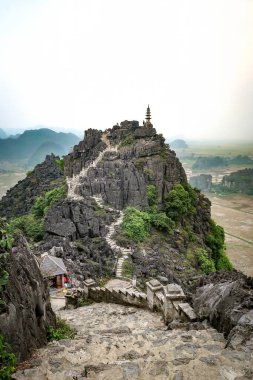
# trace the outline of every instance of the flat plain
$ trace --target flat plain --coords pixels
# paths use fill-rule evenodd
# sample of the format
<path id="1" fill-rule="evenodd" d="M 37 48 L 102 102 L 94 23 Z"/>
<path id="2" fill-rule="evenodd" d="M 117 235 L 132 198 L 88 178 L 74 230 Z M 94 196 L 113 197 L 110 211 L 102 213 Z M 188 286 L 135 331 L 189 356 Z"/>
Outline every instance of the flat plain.
<path id="1" fill-rule="evenodd" d="M 224 228 L 226 241 L 227 254 L 236 269 L 240 270 L 248 276 L 253 276 L 253 197 L 241 194 L 222 196 L 207 194 L 207 197 L 212 201 L 212 218 L 220 225 Z"/>
<path id="2" fill-rule="evenodd" d="M 12 187 L 20 180 L 24 179 L 26 175 L 26 173 L 24 172 L 17 172 L 13 173 L 10 173 L 0 174 L 0 200 L 4 194 L 5 195 L 7 190 Z"/>

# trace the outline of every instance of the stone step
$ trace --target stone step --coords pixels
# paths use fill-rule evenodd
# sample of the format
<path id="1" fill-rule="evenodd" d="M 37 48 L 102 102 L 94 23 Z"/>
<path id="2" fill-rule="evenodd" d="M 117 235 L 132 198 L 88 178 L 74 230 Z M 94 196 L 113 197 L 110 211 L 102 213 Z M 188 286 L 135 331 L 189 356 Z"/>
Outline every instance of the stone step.
<path id="1" fill-rule="evenodd" d="M 194 311 L 192 307 L 187 303 L 179 303 L 178 305 L 178 309 L 185 314 L 190 321 L 195 321 L 197 318 L 197 316 Z"/>

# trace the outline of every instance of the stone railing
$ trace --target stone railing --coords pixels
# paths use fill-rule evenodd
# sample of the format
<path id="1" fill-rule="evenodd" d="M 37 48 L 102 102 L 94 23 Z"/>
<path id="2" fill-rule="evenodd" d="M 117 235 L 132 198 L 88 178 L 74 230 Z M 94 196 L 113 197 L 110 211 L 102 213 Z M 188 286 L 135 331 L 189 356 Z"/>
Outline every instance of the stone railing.
<path id="1" fill-rule="evenodd" d="M 121 304 L 126 305 L 130 305 L 143 308 L 148 308 L 152 311 L 157 311 L 162 312 L 166 325 L 174 320 L 187 321 L 195 321 L 197 317 L 193 309 L 185 300 L 186 297 L 181 287 L 176 284 L 168 284 L 164 286 L 157 280 L 152 280 L 146 283 L 147 287 L 147 294 L 139 291 L 130 285 L 124 288 L 110 288 L 96 286 L 95 280 L 90 279 L 84 280 L 84 287 L 66 295 L 66 308 L 79 307 L 79 299 L 90 299 L 96 302 L 104 302 Z"/>

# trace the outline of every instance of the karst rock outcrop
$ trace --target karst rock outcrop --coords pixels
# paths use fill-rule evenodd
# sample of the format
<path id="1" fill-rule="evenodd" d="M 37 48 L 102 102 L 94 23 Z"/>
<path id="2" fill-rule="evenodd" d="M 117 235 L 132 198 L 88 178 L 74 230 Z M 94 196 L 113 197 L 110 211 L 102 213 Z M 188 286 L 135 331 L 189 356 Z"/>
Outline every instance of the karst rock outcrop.
<path id="1" fill-rule="evenodd" d="M 5 270 L 8 272 L 9 276 L 7 284 L 3 292 L 1 292 L 1 299 L 6 303 L 1 307 L 0 320 L 0 331 L 4 336 L 19 360 L 24 360 L 37 348 L 46 344 L 47 340 L 47 327 L 50 325 L 55 326 L 55 316 L 52 310 L 49 297 L 49 290 L 47 281 L 43 279 L 37 262 L 35 257 L 28 247 L 26 240 L 20 235 L 15 237 L 11 251 L 8 256 Z"/>

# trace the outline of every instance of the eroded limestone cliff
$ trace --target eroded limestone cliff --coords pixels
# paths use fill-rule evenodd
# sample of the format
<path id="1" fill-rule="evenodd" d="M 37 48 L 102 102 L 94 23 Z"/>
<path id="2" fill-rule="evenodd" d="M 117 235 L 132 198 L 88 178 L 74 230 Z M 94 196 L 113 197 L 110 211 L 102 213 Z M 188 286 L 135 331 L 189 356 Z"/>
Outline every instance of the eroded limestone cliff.
<path id="1" fill-rule="evenodd" d="M 9 275 L 8 281 L 3 292 L 1 292 L 0 297 L 6 303 L 1 307 L 0 318 L 0 331 L 4 336 L 19 360 L 23 360 L 30 356 L 34 349 L 46 344 L 47 340 L 47 327 L 50 325 L 55 326 L 55 316 L 51 308 L 49 297 L 49 290 L 47 282 L 43 279 L 37 262 L 33 254 L 28 247 L 26 240 L 20 235 L 15 237 L 12 248 L 8 256 L 5 269 Z"/>

